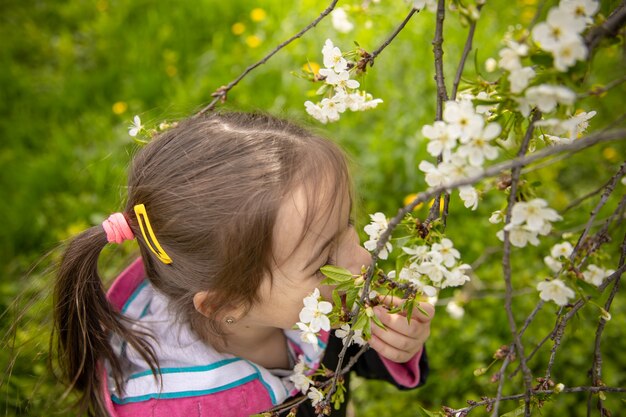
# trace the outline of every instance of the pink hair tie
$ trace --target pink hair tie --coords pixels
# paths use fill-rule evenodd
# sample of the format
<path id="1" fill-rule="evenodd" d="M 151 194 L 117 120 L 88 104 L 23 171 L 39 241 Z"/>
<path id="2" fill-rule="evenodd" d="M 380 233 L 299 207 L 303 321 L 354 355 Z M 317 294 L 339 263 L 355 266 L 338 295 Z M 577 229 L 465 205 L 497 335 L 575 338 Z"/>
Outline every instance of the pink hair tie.
<path id="1" fill-rule="evenodd" d="M 118 212 L 111 215 L 101 224 L 106 234 L 107 240 L 110 243 L 115 243 L 119 244 L 127 240 L 134 239 L 134 235 L 126 219 L 123 214 Z"/>

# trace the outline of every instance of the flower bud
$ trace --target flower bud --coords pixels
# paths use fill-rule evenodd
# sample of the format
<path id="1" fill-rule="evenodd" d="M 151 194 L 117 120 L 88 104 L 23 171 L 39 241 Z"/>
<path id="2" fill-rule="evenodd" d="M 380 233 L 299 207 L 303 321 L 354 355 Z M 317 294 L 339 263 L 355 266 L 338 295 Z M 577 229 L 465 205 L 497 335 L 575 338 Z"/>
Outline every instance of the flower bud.
<path id="1" fill-rule="evenodd" d="M 605 321 L 610 321 L 612 317 L 610 313 L 606 310 L 604 308 L 600 308 L 601 316 Z"/>
<path id="2" fill-rule="evenodd" d="M 554 388 L 554 393 L 558 393 L 562 392 L 565 387 L 563 383 L 558 383 Z"/>
<path id="3" fill-rule="evenodd" d="M 482 375 L 486 373 L 487 372 L 487 368 L 482 367 L 484 368 L 479 368 L 475 370 L 474 369 L 473 375 L 477 377 Z"/>

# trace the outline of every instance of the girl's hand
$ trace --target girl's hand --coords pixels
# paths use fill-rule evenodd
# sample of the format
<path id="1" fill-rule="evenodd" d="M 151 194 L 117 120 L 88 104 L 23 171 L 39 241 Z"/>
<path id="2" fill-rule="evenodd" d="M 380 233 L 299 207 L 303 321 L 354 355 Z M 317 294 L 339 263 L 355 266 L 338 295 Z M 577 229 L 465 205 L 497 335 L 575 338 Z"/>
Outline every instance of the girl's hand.
<path id="1" fill-rule="evenodd" d="M 382 304 L 374 307 L 374 312 L 387 329 L 383 329 L 372 322 L 372 337 L 368 343 L 379 355 L 397 363 L 405 363 L 421 350 L 430 333 L 430 322 L 434 316 L 435 310 L 431 304 L 424 302 L 419 303 L 420 307 L 429 314 L 427 316 L 415 307 L 409 323 L 406 317 L 406 313 L 402 312 L 391 315 L 387 307 L 400 306 L 404 300 L 391 297 L 381 297 Z"/>

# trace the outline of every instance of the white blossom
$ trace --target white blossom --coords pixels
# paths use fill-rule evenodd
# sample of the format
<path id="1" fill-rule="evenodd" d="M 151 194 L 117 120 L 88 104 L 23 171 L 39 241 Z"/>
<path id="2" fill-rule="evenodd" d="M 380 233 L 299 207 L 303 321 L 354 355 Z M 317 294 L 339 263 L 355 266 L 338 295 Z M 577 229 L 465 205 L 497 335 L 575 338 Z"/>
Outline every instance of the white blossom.
<path id="1" fill-rule="evenodd" d="M 493 58 L 489 57 L 485 62 L 485 70 L 489 73 L 491 73 L 495 71 L 497 67 L 497 61 Z"/>
<path id="2" fill-rule="evenodd" d="M 504 220 L 504 215 L 501 210 L 497 210 L 492 213 L 489 219 L 489 222 L 493 224 L 497 224 L 503 222 Z"/>
<path id="3" fill-rule="evenodd" d="M 329 39 L 327 39 L 324 46 L 322 50 L 323 56 L 323 63 L 326 68 L 332 68 L 335 72 L 339 72 L 343 71 L 347 69 L 347 62 L 343 56 L 341 50 L 337 47 L 334 46 L 333 42 Z"/>
<path id="4" fill-rule="evenodd" d="M 527 55 L 528 51 L 528 46 L 523 43 L 519 43 L 509 40 L 506 47 L 499 51 L 500 60 L 498 64 L 502 68 L 509 71 L 513 71 L 522 67 L 521 63 L 520 58 Z"/>
<path id="5" fill-rule="evenodd" d="M 554 259 L 565 258 L 569 258 L 573 251 L 573 247 L 570 242 L 563 242 L 553 246 L 550 253 L 551 255 Z"/>
<path id="6" fill-rule="evenodd" d="M 525 96 L 529 104 L 535 106 L 545 113 L 551 112 L 555 108 L 557 104 L 563 104 L 570 105 L 574 103 L 576 96 L 573 91 L 565 87 L 546 84 L 531 87 L 526 90 Z"/>
<path id="7" fill-rule="evenodd" d="M 518 69 L 522 67 L 520 56 L 513 50 L 509 48 L 504 48 L 499 51 L 500 60 L 498 62 L 499 67 L 506 70 L 511 71 Z"/>
<path id="8" fill-rule="evenodd" d="M 301 340 L 306 343 L 313 345 L 314 348 L 317 352 L 318 346 L 318 341 L 316 332 L 307 325 L 301 322 L 297 322 L 296 325 L 299 329 L 301 331 L 300 336 Z"/>
<path id="9" fill-rule="evenodd" d="M 327 315 L 332 311 L 332 304 L 326 301 L 319 301 L 320 295 L 319 289 L 316 288 L 311 295 L 303 299 L 304 307 L 299 314 L 299 318 L 302 323 L 307 324 L 312 332 L 317 332 L 321 330 L 328 331 L 330 330 L 330 321 Z"/>
<path id="10" fill-rule="evenodd" d="M 498 149 L 489 143 L 500 135 L 502 129 L 498 123 L 490 123 L 479 131 L 476 135 L 472 137 L 458 148 L 458 155 L 468 158 L 469 163 L 474 166 L 479 167 L 483 165 L 485 159 L 492 160 L 498 157 Z"/>
<path id="11" fill-rule="evenodd" d="M 135 137 L 138 135 L 138 134 L 144 127 L 141 122 L 139 115 L 135 115 L 132 123 L 130 127 L 129 125 L 128 131 L 130 136 Z"/>
<path id="12" fill-rule="evenodd" d="M 537 290 L 540 291 L 540 298 L 545 301 L 554 301 L 557 305 L 562 306 L 566 305 L 569 299 L 574 298 L 575 294 L 573 290 L 566 286 L 564 282 L 558 279 L 555 279 L 551 281 L 543 281 L 537 284 Z"/>
<path id="13" fill-rule="evenodd" d="M 592 111 L 590 112 L 581 112 L 562 122 L 561 125 L 567 134 L 570 139 L 573 140 L 577 138 L 585 132 L 589 125 L 588 121 L 596 115 L 596 111 Z"/>
<path id="14" fill-rule="evenodd" d="M 512 93 L 519 93 L 523 91 L 528 85 L 530 80 L 535 76 L 535 72 L 532 67 L 522 67 L 513 70 L 509 73 L 508 79 L 510 83 L 510 88 Z"/>
<path id="15" fill-rule="evenodd" d="M 313 387 L 311 387 L 307 395 L 307 396 L 311 401 L 311 405 L 315 406 L 321 402 L 324 398 L 324 394 L 320 391 L 317 389 Z"/>
<path id="16" fill-rule="evenodd" d="M 435 121 L 433 125 L 424 125 L 422 128 L 422 135 L 430 140 L 429 141 L 427 148 L 428 153 L 433 156 L 438 156 L 443 153 L 443 160 L 448 159 L 451 152 L 457 144 L 457 138 L 451 134 L 448 124 L 442 121 Z"/>
<path id="17" fill-rule="evenodd" d="M 573 250 L 571 243 L 567 242 L 563 242 L 553 246 L 550 252 L 550 256 L 544 257 L 544 261 L 549 268 L 555 273 L 559 272 L 562 268 L 562 264 L 561 260 L 568 258 L 571 254 Z"/>
<path id="18" fill-rule="evenodd" d="M 370 215 L 372 222 L 364 227 L 364 231 L 369 235 L 370 239 L 364 243 L 364 247 L 370 251 L 375 250 L 378 241 L 383 232 L 387 229 L 388 225 L 387 219 L 383 213 L 379 212 Z M 387 259 L 388 255 L 392 250 L 392 245 L 388 240 L 384 247 L 380 251 L 378 255 L 380 259 Z"/>
<path id="19" fill-rule="evenodd" d="M 459 319 L 463 318 L 465 312 L 464 308 L 454 301 L 451 301 L 447 304 L 446 308 L 446 312 L 453 318 L 458 320 Z"/>
<path id="20" fill-rule="evenodd" d="M 518 202 L 513 206 L 511 214 L 511 224 L 516 225 L 520 225 L 525 224 L 529 231 L 540 233 L 545 227 L 545 225 L 550 225 L 550 222 L 557 221 L 562 219 L 555 210 L 548 208 L 547 202 L 542 199 L 534 199 L 526 202 Z"/>
<path id="21" fill-rule="evenodd" d="M 322 115 L 328 121 L 335 121 L 339 120 L 339 114 L 344 112 L 346 109 L 345 103 L 341 100 L 341 96 L 336 95 L 331 98 L 323 98 L 320 104 Z"/>
<path id="22" fill-rule="evenodd" d="M 450 125 L 450 134 L 459 138 L 464 143 L 474 136 L 479 135 L 484 125 L 484 118 L 476 113 L 472 102 L 468 100 L 463 100 L 459 102 L 453 101 L 446 101 L 442 119 Z"/>
<path id="23" fill-rule="evenodd" d="M 474 187 L 470 186 L 466 186 L 462 187 L 459 187 L 459 196 L 464 203 L 464 206 L 472 210 L 476 210 L 478 204 L 479 196 L 477 191 Z"/>
<path id="24" fill-rule="evenodd" d="M 431 251 L 438 252 L 442 259 L 441 261 L 446 267 L 450 268 L 456 264 L 456 260 L 460 258 L 460 254 L 458 250 L 453 247 L 453 242 L 447 238 L 443 238 L 440 243 L 434 243 L 431 247 Z"/>
<path id="25" fill-rule="evenodd" d="M 505 226 L 505 228 L 497 232 L 496 236 L 502 241 L 504 241 L 504 231 L 509 231 L 509 240 L 512 245 L 518 247 L 525 247 L 529 243 L 535 246 L 539 245 L 539 241 L 537 237 L 538 233 L 533 231 L 528 230 L 526 226 L 515 225 L 510 223 Z"/>
<path id="26" fill-rule="evenodd" d="M 347 344 L 346 343 L 347 337 L 350 331 L 350 324 L 343 324 L 340 328 L 335 331 L 335 335 L 342 340 L 343 345 Z M 351 344 L 355 343 L 360 346 L 363 346 L 366 342 L 362 336 L 362 330 L 354 330 L 353 335 L 351 340 Z"/>
<path id="27" fill-rule="evenodd" d="M 575 65 L 576 61 L 586 59 L 588 51 L 581 37 L 572 37 L 560 43 L 551 51 L 554 58 L 554 67 L 561 72 L 566 72 L 571 66 Z"/>
<path id="28" fill-rule="evenodd" d="M 289 378 L 294 384 L 297 389 L 303 393 L 306 393 L 313 381 L 305 375 L 306 367 L 304 361 L 303 356 L 300 356 L 298 363 L 294 367 L 294 372 Z"/>
<path id="29" fill-rule="evenodd" d="M 437 168 L 444 177 L 444 184 L 447 184 L 478 175 L 482 172 L 482 168 L 468 164 L 466 158 L 458 154 L 452 154 L 449 160 L 441 162 Z"/>
<path id="30" fill-rule="evenodd" d="M 580 20 L 574 19 L 572 15 L 560 8 L 555 7 L 549 10 L 546 21 L 538 23 L 532 30 L 532 36 L 535 41 L 540 44 L 541 48 L 547 51 L 553 51 L 563 43 L 579 36 L 578 34 L 584 29 L 584 23 L 581 24 Z"/>
<path id="31" fill-rule="evenodd" d="M 437 1 L 435 0 L 412 0 L 412 5 L 414 9 L 421 10 L 425 7 L 430 11 L 433 12 L 436 10 L 437 6 Z"/>
<path id="32" fill-rule="evenodd" d="M 440 263 L 435 260 L 433 261 L 427 261 L 420 264 L 416 266 L 415 270 L 421 274 L 427 276 L 432 282 L 436 286 L 440 287 L 443 279 L 444 279 L 444 274 L 449 271 Z"/>
<path id="33" fill-rule="evenodd" d="M 400 271 L 398 280 L 409 283 L 413 289 L 428 296 L 429 297 L 436 296 L 438 290 L 427 282 L 427 277 L 425 277 L 417 270 L 418 264 L 414 262 L 407 267 L 403 267 Z M 387 276 L 392 279 L 396 278 L 396 271 L 390 271 Z"/>
<path id="34" fill-rule="evenodd" d="M 305 104 L 305 108 L 307 113 L 319 121 L 323 123 L 327 123 L 328 122 L 328 118 L 327 118 L 319 105 L 314 103 L 311 101 L 307 101 L 303 104 Z"/>
<path id="35" fill-rule="evenodd" d="M 486 116 L 490 116 L 492 112 L 492 111 L 496 107 L 492 104 L 477 104 L 475 108 L 476 113 Z M 482 91 L 477 94 L 475 98 L 479 100 L 490 100 L 490 96 L 487 92 L 483 91 Z"/>
<path id="36" fill-rule="evenodd" d="M 402 250 L 406 253 L 410 255 L 409 260 L 412 261 L 422 262 L 429 259 L 429 254 L 430 248 L 426 245 L 420 245 L 422 246 L 406 247 L 402 247 Z"/>
<path id="37" fill-rule="evenodd" d="M 419 169 L 425 173 L 425 180 L 428 185 L 432 187 L 438 187 L 447 183 L 447 179 L 446 174 L 441 171 L 440 168 L 431 163 L 424 160 L 419 163 Z"/>
<path id="38" fill-rule="evenodd" d="M 586 270 L 582 273 L 584 281 L 597 286 L 600 286 L 606 278 L 615 272 L 614 270 L 606 270 L 601 268 L 594 264 L 589 264 Z"/>
<path id="39" fill-rule="evenodd" d="M 344 71 L 336 72 L 330 69 L 320 69 L 319 73 L 326 77 L 325 82 L 328 84 L 333 85 L 336 89 L 340 89 L 345 91 L 347 89 L 356 89 L 360 86 L 359 82 L 350 78 L 348 71 Z"/>
<path id="40" fill-rule="evenodd" d="M 574 20 L 581 21 L 576 24 L 583 27 L 593 22 L 592 18 L 598 10 L 599 6 L 599 2 L 592 0 L 562 0 L 559 5 L 559 9 L 563 12 L 570 15 Z"/>
<path id="41" fill-rule="evenodd" d="M 441 287 L 441 288 L 454 287 L 461 286 L 471 279 L 466 273 L 472 268 L 467 264 L 463 264 L 444 273 L 445 277 L 445 280 Z"/>
<path id="42" fill-rule="evenodd" d="M 559 272 L 562 268 L 562 263 L 550 256 L 546 256 L 545 258 L 544 256 L 544 263 L 555 273 Z"/>
<path id="43" fill-rule="evenodd" d="M 335 29 L 339 32 L 343 33 L 347 33 L 353 30 L 354 26 L 349 20 L 346 11 L 342 7 L 338 7 L 331 12 L 332 24 Z"/>

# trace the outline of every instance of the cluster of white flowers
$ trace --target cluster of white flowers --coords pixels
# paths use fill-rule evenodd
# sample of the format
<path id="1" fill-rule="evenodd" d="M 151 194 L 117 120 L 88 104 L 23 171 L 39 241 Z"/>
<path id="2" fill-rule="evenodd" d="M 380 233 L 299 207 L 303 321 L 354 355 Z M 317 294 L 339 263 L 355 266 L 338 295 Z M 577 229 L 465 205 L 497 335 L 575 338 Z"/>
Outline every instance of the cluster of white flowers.
<path id="1" fill-rule="evenodd" d="M 535 76 L 535 70 L 531 67 L 525 67 L 522 65 L 521 58 L 526 56 L 529 49 L 527 45 L 522 43 L 521 44 L 511 40 L 507 40 L 505 45 L 508 45 L 499 52 L 500 60 L 498 61 L 498 65 L 509 72 L 508 81 L 509 79 L 511 92 L 516 93 L 522 92 L 528 85 L 530 80 Z"/>
<path id="2" fill-rule="evenodd" d="M 550 133 L 545 133 L 539 136 L 546 143 L 550 145 L 556 145 L 572 143 L 577 138 L 581 136 L 586 130 L 589 124 L 588 121 L 596 115 L 596 111 L 589 112 L 581 112 L 565 120 L 553 118 L 539 121 L 535 123 L 535 126 L 544 128 Z"/>
<path id="3" fill-rule="evenodd" d="M 599 7 L 599 2 L 592 0 L 562 0 L 558 6 L 550 9 L 546 21 L 537 24 L 532 31 L 532 36 L 542 49 L 551 53 L 554 60 L 554 67 L 559 71 L 565 72 L 579 60 L 584 60 L 587 56 L 588 52 L 581 34 L 586 29 L 587 25 L 593 22 L 593 18 Z"/>
<path id="4" fill-rule="evenodd" d="M 569 299 L 574 298 L 575 292 L 570 288 L 560 279 L 552 279 L 554 280 L 540 282 L 537 286 L 537 290 L 540 291 L 540 298 L 545 301 L 554 301 L 557 305 L 562 306 L 566 305 L 569 301 Z"/>
<path id="5" fill-rule="evenodd" d="M 330 320 L 327 315 L 332 311 L 332 304 L 326 301 L 320 301 L 320 290 L 316 288 L 312 294 L 303 299 L 304 307 L 299 314 L 300 322 L 295 324 L 301 331 L 301 340 L 312 345 L 317 349 L 318 343 L 317 333 L 321 330 L 330 331 Z"/>
<path id="6" fill-rule="evenodd" d="M 313 382 L 307 375 L 308 368 L 305 363 L 303 356 L 300 356 L 298 362 L 294 367 L 294 372 L 289 378 L 294 384 L 296 388 L 304 394 L 309 390 L 309 388 Z"/>
<path id="7" fill-rule="evenodd" d="M 485 118 L 489 113 L 489 106 L 474 106 L 471 95 L 465 95 L 458 101 L 446 101 L 443 116 L 443 121 L 437 121 L 432 125 L 425 125 L 422 129 L 422 135 L 430 140 L 426 150 L 433 156 L 442 156 L 442 162 L 436 166 L 428 161 L 422 161 L 419 165 L 419 169 L 425 173 L 425 179 L 428 185 L 432 187 L 445 186 L 462 179 L 480 174 L 485 161 L 497 158 L 499 152 L 493 141 L 501 134 L 501 126 L 497 123 L 486 123 Z M 459 194 L 464 203 L 465 207 L 475 210 L 478 204 L 478 191 L 472 186 L 459 187 Z M 476 97 L 483 99 L 488 97 Z"/>
<path id="8" fill-rule="evenodd" d="M 370 214 L 371 223 L 364 227 L 364 230 L 368 235 L 370 239 L 363 244 L 365 248 L 370 251 L 374 251 L 382 233 L 388 228 L 388 221 L 385 215 L 380 212 L 374 214 Z M 392 245 L 388 240 L 377 256 L 381 259 L 387 259 L 388 255 L 393 249 Z"/>
<path id="9" fill-rule="evenodd" d="M 562 219 L 555 210 L 549 208 L 545 200 L 537 198 L 526 202 L 516 202 L 512 209 L 510 223 L 497 233 L 497 237 L 501 240 L 504 240 L 504 231 L 508 231 L 511 244 L 517 247 L 524 247 L 529 243 L 535 246 L 539 244 L 538 235 L 546 235 L 550 232 L 552 227 L 551 222 L 557 221 Z M 494 213 L 489 220 L 493 223 L 499 223 L 502 219 L 501 214 Z"/>
<path id="10" fill-rule="evenodd" d="M 460 252 L 454 248 L 453 242 L 447 238 L 443 238 L 440 243 L 435 243 L 430 246 L 426 245 L 407 247 L 401 248 L 409 257 L 409 265 L 401 269 L 397 279 L 408 283 L 417 291 L 431 297 L 435 296 L 438 289 L 460 286 L 471 279 L 467 274 L 471 268 L 468 264 L 460 264 Z M 397 278 L 394 270 L 387 275 L 393 279 Z"/>
<path id="11" fill-rule="evenodd" d="M 374 108 L 380 103 L 382 103 L 382 99 L 375 99 L 369 94 L 364 91 L 359 90 L 360 82 L 350 78 L 348 61 L 344 58 L 343 54 L 339 48 L 335 46 L 331 40 L 327 39 L 322 50 L 323 56 L 323 61 L 325 68 L 319 70 L 319 74 L 324 77 L 325 85 L 317 91 L 324 93 L 329 87 L 332 92 L 332 96 L 323 98 L 320 103 L 315 103 L 308 101 L 304 102 L 307 113 L 322 123 L 333 122 L 339 120 L 341 114 L 347 110 L 356 111 L 362 111 Z"/>
<path id="12" fill-rule="evenodd" d="M 611 269 L 606 270 L 601 268 L 594 264 L 589 264 L 586 270 L 582 273 L 584 281 L 585 281 L 596 286 L 600 286 L 606 278 L 613 274 L 615 271 Z"/>
<path id="13" fill-rule="evenodd" d="M 558 273 L 563 268 L 562 260 L 568 259 L 573 250 L 572 244 L 566 241 L 553 246 L 550 252 L 550 256 L 544 257 L 544 262 L 553 272 Z"/>
<path id="14" fill-rule="evenodd" d="M 343 324 L 340 328 L 335 331 L 335 335 L 342 340 L 343 345 L 346 345 L 347 337 L 350 331 L 350 324 Z M 351 340 L 351 344 L 355 343 L 360 346 L 363 346 L 366 342 L 363 337 L 362 330 L 354 330 L 353 335 Z"/>

